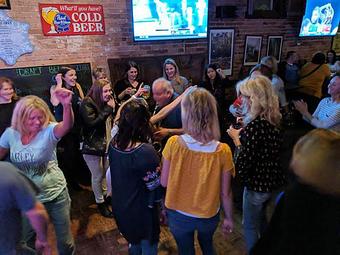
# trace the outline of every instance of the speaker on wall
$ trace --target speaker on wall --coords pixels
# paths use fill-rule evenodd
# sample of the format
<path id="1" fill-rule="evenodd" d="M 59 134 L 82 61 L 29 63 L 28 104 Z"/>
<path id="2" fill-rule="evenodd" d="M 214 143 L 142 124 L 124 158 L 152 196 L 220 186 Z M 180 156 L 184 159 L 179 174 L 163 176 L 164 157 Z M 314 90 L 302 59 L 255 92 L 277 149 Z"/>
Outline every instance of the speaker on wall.
<path id="1" fill-rule="evenodd" d="M 237 7 L 235 6 L 216 6 L 216 18 L 234 18 L 236 17 L 236 13 Z"/>

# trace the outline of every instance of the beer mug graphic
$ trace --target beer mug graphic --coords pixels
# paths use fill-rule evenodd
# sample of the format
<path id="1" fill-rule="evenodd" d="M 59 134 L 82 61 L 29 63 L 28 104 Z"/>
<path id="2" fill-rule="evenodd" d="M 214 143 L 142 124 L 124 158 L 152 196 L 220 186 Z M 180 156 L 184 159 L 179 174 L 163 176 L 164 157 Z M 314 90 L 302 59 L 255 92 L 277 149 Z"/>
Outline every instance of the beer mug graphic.
<path id="1" fill-rule="evenodd" d="M 42 16 L 45 22 L 50 25 L 50 32 L 49 30 L 48 34 L 53 34 L 57 33 L 57 32 L 55 28 L 54 21 L 55 17 L 59 12 L 59 10 L 57 8 L 53 7 L 46 7 L 42 8 Z"/>

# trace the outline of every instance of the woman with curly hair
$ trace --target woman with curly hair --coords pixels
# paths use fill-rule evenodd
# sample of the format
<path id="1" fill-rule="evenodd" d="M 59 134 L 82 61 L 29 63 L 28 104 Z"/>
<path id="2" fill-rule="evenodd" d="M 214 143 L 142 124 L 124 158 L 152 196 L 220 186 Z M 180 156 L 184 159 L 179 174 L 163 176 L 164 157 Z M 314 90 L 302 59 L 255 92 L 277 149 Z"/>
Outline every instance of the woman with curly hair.
<path id="1" fill-rule="evenodd" d="M 238 95 L 242 96 L 242 101 L 246 103 L 247 109 L 245 120 L 245 126 L 243 130 L 230 127 L 227 132 L 232 139 L 236 147 L 235 156 L 235 164 L 236 170 L 244 186 L 243 199 L 243 222 L 247 249 L 248 253 L 263 232 L 266 226 L 266 206 L 268 202 L 272 197 L 274 191 L 285 184 L 285 176 L 282 171 L 280 164 L 280 150 L 282 142 L 281 132 L 279 128 L 281 117 L 278 98 L 273 89 L 270 80 L 266 77 L 260 75 L 253 78 L 248 78 L 238 83 L 237 87 Z"/>

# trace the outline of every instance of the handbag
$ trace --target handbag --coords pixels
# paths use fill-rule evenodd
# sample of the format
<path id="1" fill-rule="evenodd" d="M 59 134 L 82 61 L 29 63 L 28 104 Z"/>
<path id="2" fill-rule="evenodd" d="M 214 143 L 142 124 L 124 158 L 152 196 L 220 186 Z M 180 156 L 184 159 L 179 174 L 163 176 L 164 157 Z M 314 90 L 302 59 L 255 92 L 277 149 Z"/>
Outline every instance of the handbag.
<path id="1" fill-rule="evenodd" d="M 105 156 L 106 154 L 106 141 L 104 138 L 104 137 L 101 139 L 95 136 L 96 128 L 91 135 L 92 136 L 86 137 L 85 136 L 83 143 L 82 148 L 81 150 L 82 154 L 94 155 L 101 156 Z"/>

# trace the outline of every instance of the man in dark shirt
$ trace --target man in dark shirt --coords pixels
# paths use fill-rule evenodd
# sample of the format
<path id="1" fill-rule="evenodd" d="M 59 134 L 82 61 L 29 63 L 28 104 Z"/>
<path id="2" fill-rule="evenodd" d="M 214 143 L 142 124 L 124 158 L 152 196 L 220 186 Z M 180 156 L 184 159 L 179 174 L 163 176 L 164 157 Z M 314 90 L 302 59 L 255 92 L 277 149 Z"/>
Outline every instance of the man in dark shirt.
<path id="1" fill-rule="evenodd" d="M 281 77 L 285 84 L 285 89 L 289 91 L 289 90 L 296 89 L 298 86 L 299 78 L 299 74 L 300 68 L 298 64 L 298 56 L 296 52 L 294 51 L 288 51 L 286 57 L 286 61 L 282 61 L 278 66 L 278 75 Z"/>
<path id="2" fill-rule="evenodd" d="M 158 131 L 154 133 L 155 139 L 162 140 L 172 135 L 182 134 L 183 133 L 181 117 L 181 107 L 179 103 L 164 119 L 157 123 L 159 127 Z M 155 114 L 165 106 L 171 103 L 178 95 L 174 91 L 169 81 L 163 78 L 159 78 L 153 82 L 152 89 L 154 99 L 156 103 Z"/>

